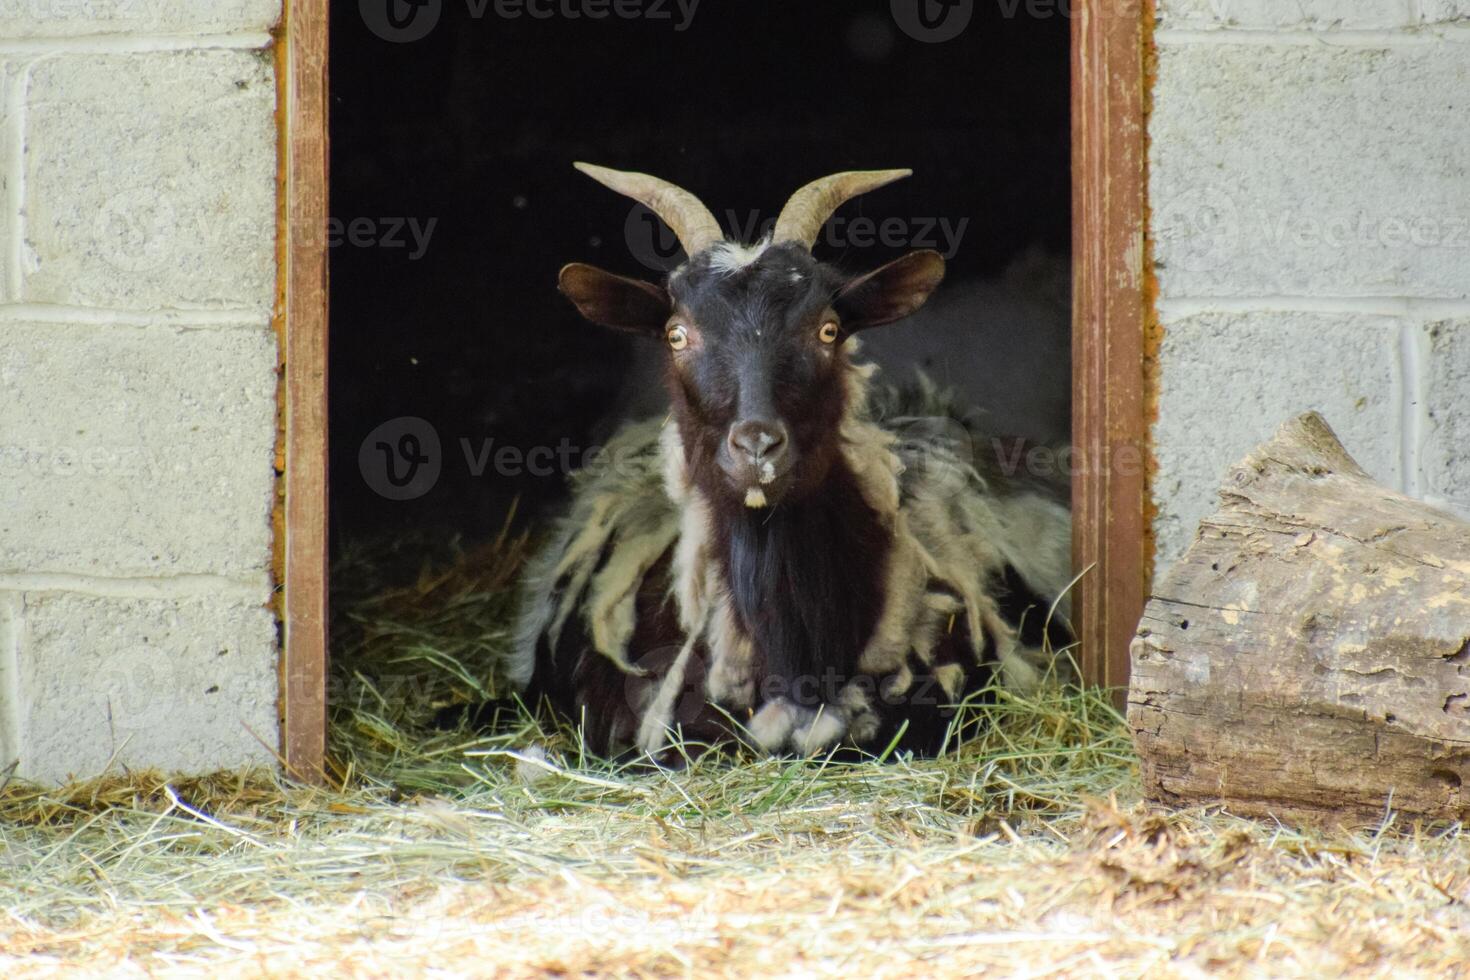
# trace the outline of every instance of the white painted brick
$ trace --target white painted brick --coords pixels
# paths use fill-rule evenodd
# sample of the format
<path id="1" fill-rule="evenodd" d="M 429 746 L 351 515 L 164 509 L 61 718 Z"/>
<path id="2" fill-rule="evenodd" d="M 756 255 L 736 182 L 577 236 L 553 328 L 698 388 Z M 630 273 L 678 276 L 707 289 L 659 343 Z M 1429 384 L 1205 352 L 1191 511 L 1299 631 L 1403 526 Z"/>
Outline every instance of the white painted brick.
<path id="1" fill-rule="evenodd" d="M 0 302 L 10 302 L 18 285 L 13 282 L 13 268 L 19 230 L 16 224 L 16 206 L 13 192 L 15 177 L 11 172 L 17 147 L 16 132 L 19 122 L 15 105 L 21 90 L 20 69 L 15 63 L 0 59 Z"/>
<path id="2" fill-rule="evenodd" d="M 1321 412 L 1364 469 L 1391 486 L 1399 486 L 1401 463 L 1399 428 L 1401 397 L 1399 360 L 1400 321 L 1385 317 L 1360 317 L 1294 313 L 1254 313 L 1233 315 L 1207 314 L 1167 324 L 1160 354 L 1159 418 L 1153 432 L 1157 469 L 1154 484 L 1157 569 L 1162 572 L 1193 539 L 1199 521 L 1218 509 L 1217 491 L 1227 469 L 1272 434 L 1281 423 L 1309 409 Z"/>
<path id="3" fill-rule="evenodd" d="M 1413 0 L 1160 0 L 1158 7 L 1158 26 L 1162 29 L 1186 29 L 1191 30 L 1232 28 L 1257 30 L 1286 29 L 1326 30 L 1335 29 L 1381 29 L 1413 24 Z"/>
<path id="4" fill-rule="evenodd" d="M 127 34 L 138 35 L 209 34 L 267 30 L 279 20 L 281 0 L 0 0 L 0 37 L 15 39 Z"/>
<path id="5" fill-rule="evenodd" d="M 120 599 L 57 593 L 25 593 L 17 604 L 0 602 L 0 616 L 20 614 L 8 629 L 16 637 L 14 704 L 0 703 L 0 716 L 18 720 L 20 776 L 47 783 L 98 775 L 107 765 L 190 773 L 273 763 L 272 751 L 277 745 L 277 655 L 274 617 L 261 605 L 212 599 Z"/>
<path id="6" fill-rule="evenodd" d="M 8 322 L 0 325 L 0 562 L 0 572 L 56 572 L 113 576 L 215 574 L 237 577 L 260 576 L 269 566 L 277 378 L 274 334 L 267 328 L 179 328 Z"/>
<path id="7" fill-rule="evenodd" d="M 1470 297 L 1470 65 L 1465 44 L 1443 43 L 1372 49 L 1363 47 L 1187 44 L 1162 46 L 1151 131 L 1151 206 L 1161 289 L 1165 298 L 1256 295 Z"/>
<path id="8" fill-rule="evenodd" d="M 1432 324 L 1425 328 L 1426 338 L 1421 347 L 1429 360 L 1423 367 L 1426 423 L 1421 458 L 1423 487 L 1426 498 L 1444 505 L 1470 519 L 1470 318 Z"/>
<path id="9" fill-rule="evenodd" d="M 1470 0 L 1420 0 L 1420 19 L 1426 23 L 1443 23 L 1470 19 Z"/>
<path id="10" fill-rule="evenodd" d="M 35 63 L 29 73 L 25 158 L 27 272 L 22 296 L 29 302 L 131 309 L 226 307 L 268 312 L 274 300 L 276 159 L 273 70 L 267 53 L 211 49 L 100 56 L 54 56 Z"/>
<path id="11" fill-rule="evenodd" d="M 19 593 L 0 592 L 0 768 L 7 767 L 19 759 L 22 748 L 20 729 L 23 711 L 20 699 L 18 648 L 20 640 L 22 599 Z"/>

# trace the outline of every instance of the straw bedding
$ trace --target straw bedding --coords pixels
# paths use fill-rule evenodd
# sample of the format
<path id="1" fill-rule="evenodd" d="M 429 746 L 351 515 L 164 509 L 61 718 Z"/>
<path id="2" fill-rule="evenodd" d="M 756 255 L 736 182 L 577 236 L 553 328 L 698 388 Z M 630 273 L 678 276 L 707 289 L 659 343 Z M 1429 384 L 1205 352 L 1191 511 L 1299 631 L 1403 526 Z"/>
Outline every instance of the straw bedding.
<path id="1" fill-rule="evenodd" d="M 1470 850 L 1458 827 L 1419 828 L 1386 816 L 1379 828 L 1324 831 L 1292 829 L 1203 811 L 1159 815 L 1141 807 L 1130 743 L 1119 719 L 1099 694 L 1048 686 L 967 710 L 970 737 L 940 759 L 840 765 L 820 759 L 695 760 L 683 772 L 613 768 L 583 755 L 572 731 L 522 711 L 490 736 L 431 726 L 441 709 L 498 694 L 493 666 L 508 643 L 508 597 L 526 542 L 510 534 L 404 586 L 383 581 L 384 553 L 356 553 L 343 561 L 333 681 L 332 785 L 314 789 L 269 772 L 180 780 L 133 772 L 52 791 L 10 782 L 0 792 L 0 972 L 9 978 L 72 971 L 90 976 L 257 975 L 557 974 L 914 976 L 989 971 L 1009 975 L 1451 975 L 1470 961 Z"/>

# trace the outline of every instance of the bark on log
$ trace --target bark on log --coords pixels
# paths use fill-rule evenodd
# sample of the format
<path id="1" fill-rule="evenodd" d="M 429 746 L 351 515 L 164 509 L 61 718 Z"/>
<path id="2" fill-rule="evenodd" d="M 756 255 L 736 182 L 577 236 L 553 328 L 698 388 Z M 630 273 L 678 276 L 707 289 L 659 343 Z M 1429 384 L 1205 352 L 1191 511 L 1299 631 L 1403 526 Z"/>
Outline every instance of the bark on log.
<path id="1" fill-rule="evenodd" d="M 1157 586 L 1133 642 L 1128 718 L 1140 753 L 1145 793 L 1154 801 L 1169 804 L 1219 803 L 1238 813 L 1356 823 L 1381 819 L 1387 809 L 1439 818 L 1470 819 L 1470 626 L 1470 523 L 1377 484 L 1348 455 L 1322 417 L 1312 413 L 1294 420 L 1232 470 L 1221 490 L 1222 510 L 1202 523 L 1194 544 Z"/>

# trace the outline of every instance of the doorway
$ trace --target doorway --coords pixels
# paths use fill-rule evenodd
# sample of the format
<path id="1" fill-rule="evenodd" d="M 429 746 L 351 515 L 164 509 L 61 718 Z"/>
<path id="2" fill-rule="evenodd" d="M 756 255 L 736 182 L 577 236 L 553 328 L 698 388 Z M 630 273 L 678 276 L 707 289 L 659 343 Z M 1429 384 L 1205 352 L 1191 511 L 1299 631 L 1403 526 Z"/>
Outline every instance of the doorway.
<path id="1" fill-rule="evenodd" d="M 671 240 L 655 221 L 571 170 L 574 159 L 653 172 L 699 193 L 732 234 L 752 236 L 799 184 L 834 170 L 907 166 L 915 177 L 844 207 L 818 246 L 819 255 L 861 271 L 917 246 L 944 252 L 950 273 L 920 330 L 892 330 L 893 349 L 872 353 L 956 387 L 1000 429 L 1088 449 L 1088 440 L 1142 442 L 1140 431 L 1116 405 L 1111 421 L 1079 401 L 1109 386 L 1097 379 L 1130 371 L 1108 344 L 1081 345 L 1091 368 L 1072 357 L 1071 334 L 1126 315 L 1116 286 L 1098 289 L 1108 269 L 1133 260 L 1112 245 L 1077 242 L 1077 302 L 1072 299 L 1074 228 L 1129 215 L 1095 208 L 1085 189 L 1119 147 L 1119 135 L 1088 128 L 1088 105 L 1116 111 L 1119 98 L 1101 87 L 1090 104 L 1071 82 L 1110 65 L 1142 85 L 1141 19 L 1002 4 L 949 4 L 953 17 L 909 17 L 901 2 L 836 2 L 775 5 L 577 0 L 418 4 L 436 17 L 414 21 L 402 0 L 390 0 L 390 22 L 369 14 L 372 4 L 336 5 L 330 23 L 331 199 L 323 216 L 330 269 L 330 499 L 332 552 L 387 535 L 406 542 L 400 574 L 412 575 L 453 541 L 474 542 L 499 532 L 516 503 L 516 521 L 531 522 L 566 496 L 566 472 L 638 403 L 626 379 L 639 363 L 637 344 L 585 326 L 554 289 L 555 271 L 566 261 L 590 261 L 620 273 L 655 279 L 674 259 Z M 1079 569 L 1099 562 L 1094 504 L 1108 477 L 1084 468 L 1079 489 Z M 288 57 L 296 74 L 320 38 L 288 33 Z M 287 569 L 287 677 L 304 660 L 292 651 L 291 574 Z M 374 479 L 367 458 L 384 446 L 398 467 Z M 1113 600 L 1105 590 L 1089 601 L 1084 580 L 1082 624 Z M 1135 206 L 1142 218 L 1141 152 Z M 1116 665 L 1116 642 L 1102 659 Z"/>

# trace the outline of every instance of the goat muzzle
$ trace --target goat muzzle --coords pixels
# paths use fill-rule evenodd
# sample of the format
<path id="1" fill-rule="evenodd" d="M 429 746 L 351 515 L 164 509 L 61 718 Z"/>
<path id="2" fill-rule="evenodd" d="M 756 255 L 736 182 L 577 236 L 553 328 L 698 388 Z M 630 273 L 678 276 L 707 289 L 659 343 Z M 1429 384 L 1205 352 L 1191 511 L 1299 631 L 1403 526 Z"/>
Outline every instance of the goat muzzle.
<path id="1" fill-rule="evenodd" d="M 782 480 L 789 472 L 794 461 L 789 433 L 785 425 L 779 421 L 747 420 L 734 423 L 728 432 L 722 466 L 737 488 L 747 493 L 747 502 L 764 500 L 777 491 Z"/>

